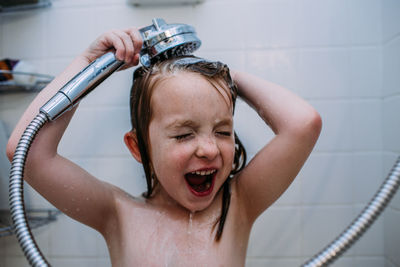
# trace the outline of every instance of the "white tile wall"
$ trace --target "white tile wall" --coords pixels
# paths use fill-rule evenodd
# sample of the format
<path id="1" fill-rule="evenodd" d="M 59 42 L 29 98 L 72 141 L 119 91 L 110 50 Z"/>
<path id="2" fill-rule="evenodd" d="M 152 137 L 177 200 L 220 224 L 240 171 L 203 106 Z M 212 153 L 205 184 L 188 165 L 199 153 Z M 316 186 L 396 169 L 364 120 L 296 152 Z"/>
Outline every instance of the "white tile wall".
<path id="1" fill-rule="evenodd" d="M 301 231 L 301 210 L 297 207 L 280 207 L 278 208 L 271 208 L 260 216 L 257 220 L 254 226 L 254 229 L 250 238 L 250 243 L 248 249 L 248 257 L 286 257 L 301 256 L 301 235 L 299 234 Z M 259 235 L 262 231 L 263 235 Z"/>
<path id="2" fill-rule="evenodd" d="M 400 1 L 385 0 L 382 7 L 383 11 L 383 28 L 382 32 L 383 44 L 383 96 L 385 97 L 383 101 L 383 146 L 385 151 L 384 160 L 384 171 L 388 173 L 396 159 L 400 150 L 399 132 L 400 134 L 399 122 L 395 114 L 400 112 L 400 81 L 399 77 L 400 65 L 400 39 L 399 35 L 400 31 L 400 20 L 398 14 L 400 10 Z M 398 229 L 398 224 L 400 217 L 400 197 L 398 192 L 390 203 L 387 211 L 385 211 L 384 224 L 384 237 L 386 266 L 400 266 L 400 258 L 398 252 L 398 242 L 400 242 L 400 237 Z"/>
<path id="3" fill-rule="evenodd" d="M 47 11 L 39 11 L 37 12 L 22 12 L 14 14 L 9 14 L 3 15 L 2 28 L 3 28 L 2 35 L 3 53 L 6 57 L 18 59 L 39 59 L 45 57 L 45 44 L 44 39 L 48 38 L 44 27 L 48 13 Z"/>
<path id="4" fill-rule="evenodd" d="M 399 54 L 400 46 L 400 36 L 383 45 L 383 88 L 384 96 L 391 96 L 399 93 L 399 89 L 400 79 L 399 75 L 400 69 L 400 52 Z"/>
<path id="5" fill-rule="evenodd" d="M 305 206 L 301 208 L 301 214 L 302 218 L 300 236 L 301 234 L 301 253 L 305 256 L 311 256 L 317 253 L 344 229 L 354 217 L 353 211 L 352 207 L 344 205 L 339 206 Z M 352 255 L 355 254 L 351 250 L 344 255 Z"/>
<path id="6" fill-rule="evenodd" d="M 352 33 L 350 25 L 351 25 L 351 13 L 355 11 L 349 10 L 349 1 L 341 0 L 338 1 L 334 0 L 323 1 L 323 2 L 316 0 L 304 0 L 302 1 L 297 1 L 299 11 L 298 28 L 297 42 L 301 46 L 328 46 L 345 45 L 351 43 L 351 37 Z"/>
<path id="7" fill-rule="evenodd" d="M 400 247 L 398 245 L 400 241 L 400 231 L 398 231 L 398 223 L 400 219 L 400 211 L 389 207 L 387 211 L 385 211 L 384 223 L 385 227 L 384 235 L 385 249 L 385 255 L 391 262 L 397 266 L 400 265 L 400 257 L 398 248 Z"/>
<path id="8" fill-rule="evenodd" d="M 394 114 L 398 114 L 400 105 L 400 95 L 395 95 L 397 96 L 387 98 L 383 100 L 383 142 L 384 142 L 383 146 L 385 150 L 395 152 L 400 152 L 400 139 L 398 138 L 400 133 L 400 124 L 397 116 L 394 116 Z"/>
<path id="9" fill-rule="evenodd" d="M 382 92 L 381 84 L 382 82 L 382 63 L 381 48 L 378 46 L 369 46 L 365 47 L 355 47 L 350 50 L 350 83 L 351 91 L 353 98 L 363 98 L 372 97 L 376 98 L 381 96 Z"/>
<path id="10" fill-rule="evenodd" d="M 311 48 L 307 49 L 301 49 L 299 53 L 297 70 L 298 76 L 298 82 L 297 87 L 303 97 L 310 98 L 342 98 L 351 96 L 350 79 L 350 50 L 346 48 Z"/>
<path id="11" fill-rule="evenodd" d="M 371 197 L 400 151 L 400 125 L 395 114 L 399 114 L 400 30 L 400 2 L 396 0 L 248 0 L 206 0 L 202 5 L 147 8 L 128 6 L 125 0 L 53 0 L 53 6 L 49 9 L 11 14 L 0 14 L 0 56 L 25 59 L 43 72 L 56 75 L 100 33 L 113 28 L 148 25 L 152 17 L 163 17 L 168 22 L 182 22 L 194 25 L 203 43 L 198 55 L 227 62 L 232 68 L 248 71 L 287 87 L 308 100 L 323 116 L 323 129 L 315 150 L 294 182 L 273 207 L 259 218 L 252 232 L 248 252 L 247 266 L 297 266 L 318 251 L 340 232 Z M 134 161 L 123 143 L 123 134 L 130 129 L 128 101 L 132 70 L 116 73 L 83 101 L 62 142 L 60 151 L 99 178 L 125 188 L 130 194 L 138 195 L 146 188 L 141 166 Z M 61 215 L 57 222 L 48 227 L 33 231 L 41 248 L 55 266 L 109 266 L 108 252 L 100 234 Z M 397 193 L 386 213 L 352 249 L 332 266 L 400 266 L 397 249 L 400 242 L 395 230 L 400 220 L 400 197 Z M 239 100 L 235 117 L 235 127 L 250 157 L 273 136 L 272 132 L 250 107 Z M 30 94 L 0 95 L 0 117 L 10 131 L 34 95 Z M 0 266 L 26 266 L 26 262 L 14 238 L 0 238 Z M 27 197 L 30 207 L 52 207 L 44 199 L 28 188 Z"/>
<path id="12" fill-rule="evenodd" d="M 351 170 L 353 165 L 353 156 L 349 153 L 342 153 L 338 154 L 328 153 L 316 153 L 311 155 L 307 163 L 302 170 L 300 175 L 302 190 L 301 189 L 302 199 L 302 204 L 308 205 L 325 204 L 351 204 L 353 200 L 352 195 L 352 173 L 348 170 Z"/>
<path id="13" fill-rule="evenodd" d="M 400 18 L 398 15 L 400 12 L 400 5 L 398 1 L 396 0 L 383 0 L 382 11 L 383 16 L 382 17 L 383 25 L 382 29 L 382 33 L 383 41 L 386 42 L 393 38 L 395 36 L 399 34 L 400 30 Z"/>
<path id="14" fill-rule="evenodd" d="M 296 47 L 298 40 L 298 20 L 299 12 L 295 0 L 283 0 L 279 1 L 261 1 L 255 5 L 248 4 L 244 7 L 242 16 L 247 19 L 244 25 L 244 37 L 246 48 L 251 49 L 255 49 L 275 47 Z"/>

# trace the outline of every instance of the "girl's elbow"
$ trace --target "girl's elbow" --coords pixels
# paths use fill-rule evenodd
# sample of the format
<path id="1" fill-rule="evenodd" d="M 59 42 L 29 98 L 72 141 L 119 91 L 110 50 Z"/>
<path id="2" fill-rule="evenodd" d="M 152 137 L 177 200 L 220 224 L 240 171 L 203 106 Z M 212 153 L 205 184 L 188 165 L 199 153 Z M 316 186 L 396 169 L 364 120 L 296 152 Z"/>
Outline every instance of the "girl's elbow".
<path id="1" fill-rule="evenodd" d="M 319 113 L 315 110 L 312 113 L 311 117 L 310 115 L 311 124 L 310 122 L 312 130 L 318 134 L 318 136 L 322 128 L 322 119 Z"/>
<path id="2" fill-rule="evenodd" d="M 304 131 L 307 137 L 308 138 L 313 137 L 314 140 L 317 140 L 320 134 L 322 127 L 322 119 L 320 115 L 316 110 L 312 110 L 309 115 L 307 119 L 305 124 Z"/>
<path id="3" fill-rule="evenodd" d="M 12 161 L 15 151 L 17 145 L 16 144 L 14 140 L 10 138 L 8 141 L 6 148 L 6 154 L 10 162 Z"/>

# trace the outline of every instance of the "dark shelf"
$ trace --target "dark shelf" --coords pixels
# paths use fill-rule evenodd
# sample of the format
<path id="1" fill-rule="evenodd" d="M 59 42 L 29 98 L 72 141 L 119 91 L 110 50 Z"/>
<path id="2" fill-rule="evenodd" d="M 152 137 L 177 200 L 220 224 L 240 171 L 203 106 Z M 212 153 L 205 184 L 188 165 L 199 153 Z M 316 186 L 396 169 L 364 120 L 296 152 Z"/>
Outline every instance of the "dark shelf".
<path id="1" fill-rule="evenodd" d="M 55 221 L 57 217 L 61 212 L 59 210 L 39 209 L 26 210 L 26 215 L 31 229 L 35 229 Z M 12 223 L 9 210 L 0 210 L 0 237 L 8 236 L 14 234 L 13 229 Z"/>
<path id="2" fill-rule="evenodd" d="M 0 70 L 0 73 L 4 73 L 11 74 L 14 76 L 26 76 L 33 77 L 35 81 L 29 84 L 19 83 L 14 80 L 0 81 L 0 93 L 4 93 L 25 92 L 37 92 L 43 89 L 54 77 L 52 76 L 43 74 L 26 72 L 19 72 L 3 70 Z"/>

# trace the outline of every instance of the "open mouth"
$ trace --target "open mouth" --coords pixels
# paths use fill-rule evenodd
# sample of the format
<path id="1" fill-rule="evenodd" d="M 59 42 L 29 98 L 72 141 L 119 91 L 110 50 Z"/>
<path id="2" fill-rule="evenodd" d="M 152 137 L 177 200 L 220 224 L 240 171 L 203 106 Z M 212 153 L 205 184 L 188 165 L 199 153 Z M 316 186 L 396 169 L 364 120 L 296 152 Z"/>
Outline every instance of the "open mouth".
<path id="1" fill-rule="evenodd" d="M 195 195 L 198 196 L 204 196 L 209 195 L 212 191 L 217 170 L 213 169 L 214 170 L 210 170 L 196 171 L 185 174 L 185 179 L 191 192 Z"/>

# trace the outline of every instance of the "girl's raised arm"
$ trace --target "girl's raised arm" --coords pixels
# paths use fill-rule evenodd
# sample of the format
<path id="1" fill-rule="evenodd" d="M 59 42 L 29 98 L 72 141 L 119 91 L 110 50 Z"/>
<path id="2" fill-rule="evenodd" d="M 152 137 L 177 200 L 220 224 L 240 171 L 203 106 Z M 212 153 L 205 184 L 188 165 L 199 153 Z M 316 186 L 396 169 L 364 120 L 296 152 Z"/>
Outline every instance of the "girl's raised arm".
<path id="1" fill-rule="evenodd" d="M 277 199 L 286 190 L 298 173 L 311 152 L 318 138 L 322 124 L 319 114 L 304 100 L 282 87 L 249 74 L 235 71 L 232 76 L 239 88 L 239 96 L 258 112 L 259 116 L 269 125 L 275 134 L 274 138 L 258 152 L 238 176 L 236 185 L 238 194 L 251 223 Z"/>
<path id="2" fill-rule="evenodd" d="M 25 166 L 24 179 L 37 191 L 56 207 L 71 217 L 100 231 L 104 230 L 107 219 L 112 217 L 114 192 L 113 187 L 95 178 L 75 164 L 59 155 L 57 151 L 58 144 L 74 113 L 75 109 L 66 113 L 53 122 L 48 123 L 40 130 L 31 146 Z M 132 28 L 123 31 L 116 30 L 103 34 L 94 42 L 42 91 L 38 95 L 23 114 L 12 134 L 7 145 L 7 155 L 11 161 L 20 137 L 27 126 L 38 113 L 40 108 L 66 83 L 91 62 L 108 51 L 115 51 L 117 59 L 125 61 L 127 67 L 138 64 L 139 53 L 142 45 L 142 41 L 139 33 L 136 29 Z"/>

